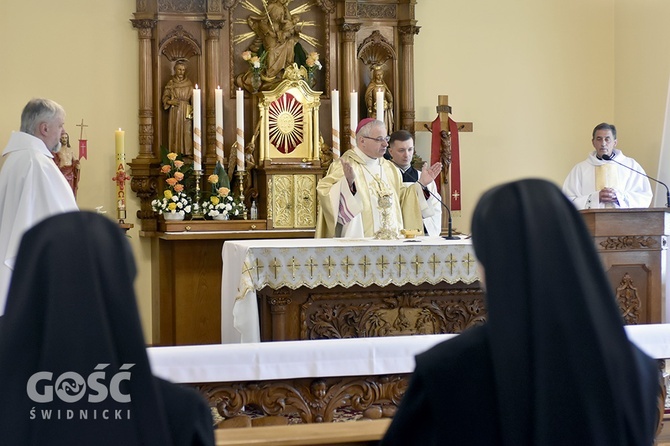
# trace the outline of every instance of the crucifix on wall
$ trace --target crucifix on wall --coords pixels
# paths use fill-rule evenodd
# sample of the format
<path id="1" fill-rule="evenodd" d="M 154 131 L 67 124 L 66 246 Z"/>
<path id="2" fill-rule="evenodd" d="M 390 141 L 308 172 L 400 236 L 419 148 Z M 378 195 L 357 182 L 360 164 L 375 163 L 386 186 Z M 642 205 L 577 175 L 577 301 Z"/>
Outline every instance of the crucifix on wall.
<path id="1" fill-rule="evenodd" d="M 455 212 L 460 212 L 461 206 L 460 155 L 458 133 L 463 132 L 473 132 L 473 126 L 472 122 L 456 122 L 450 117 L 451 111 L 447 95 L 439 95 L 436 109 L 438 116 L 433 122 L 415 121 L 415 131 L 430 131 L 432 135 L 430 164 L 440 161 L 442 165 L 441 179 L 437 183 L 438 189 L 443 202 L 449 205 L 450 209 Z M 443 213 L 442 218 L 442 229 L 446 228 L 448 216 Z"/>

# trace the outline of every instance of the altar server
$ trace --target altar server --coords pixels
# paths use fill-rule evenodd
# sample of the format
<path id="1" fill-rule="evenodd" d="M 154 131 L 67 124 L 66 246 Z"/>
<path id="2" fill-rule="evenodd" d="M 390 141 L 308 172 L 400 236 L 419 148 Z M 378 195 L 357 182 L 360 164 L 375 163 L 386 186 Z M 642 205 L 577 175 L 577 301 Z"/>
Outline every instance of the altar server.
<path id="1" fill-rule="evenodd" d="M 54 155 L 60 148 L 60 140 L 64 130 L 65 112 L 62 106 L 48 99 L 33 99 L 24 107 L 21 117 L 20 131 L 11 133 L 9 141 L 2 154 L 3 164 L 0 170 L 0 317 L 4 312 L 7 292 L 20 239 L 24 232 L 42 219 L 57 213 L 76 210 L 77 206 L 73 192 L 64 176 L 53 161 Z"/>
<path id="2" fill-rule="evenodd" d="M 400 171 L 405 185 L 409 185 L 418 182 L 420 172 L 411 165 L 414 154 L 414 141 L 411 133 L 405 130 L 399 130 L 390 134 L 388 153 L 390 157 L 390 161 L 395 164 Z M 437 199 L 439 194 L 435 180 L 425 186 L 429 190 L 429 195 L 427 201 L 433 210 L 433 215 L 423 218 L 424 231 L 426 235 L 435 236 L 439 236 L 441 232 L 442 205 Z"/>
<path id="3" fill-rule="evenodd" d="M 390 162 L 383 158 L 389 140 L 384 122 L 367 118 L 359 123 L 356 134 L 357 147 L 347 151 L 338 159 L 332 163 L 326 176 L 320 180 L 317 186 L 317 192 L 320 208 L 316 230 L 316 237 L 346 237 L 351 238 L 372 237 L 382 226 L 382 214 L 385 199 L 391 201 L 386 210 L 389 215 L 391 229 L 398 232 L 402 229 L 410 229 L 423 230 L 422 217 L 431 216 L 434 210 L 426 201 L 422 187 L 434 181 L 441 169 L 440 162 L 423 169 L 417 183 L 409 186 L 403 185 L 402 178 L 397 168 Z"/>
<path id="4" fill-rule="evenodd" d="M 592 144 L 595 150 L 583 161 L 574 166 L 565 181 L 563 187 L 563 191 L 572 201 L 578 209 L 603 208 L 647 208 L 651 203 L 653 195 L 649 181 L 643 169 L 633 158 L 627 157 L 620 150 L 615 148 L 617 144 L 616 126 L 606 123 L 601 123 L 594 128 L 592 135 Z"/>
<path id="5" fill-rule="evenodd" d="M 183 388 L 154 377 L 151 373 L 139 318 L 133 286 L 136 269 L 129 243 L 117 225 L 106 217 L 91 212 L 71 212 L 48 218 L 26 232 L 20 245 L 7 301 L 7 311 L 0 324 L 0 393 L 5 410 L 0 418 L 0 443 L 8 445 L 155 445 L 190 446 L 214 444 L 211 412 L 203 398 L 193 389 Z"/>
<path id="6" fill-rule="evenodd" d="M 474 249 L 486 288 L 487 322 L 438 345 L 416 357 L 416 367 L 397 412 L 381 444 L 388 445 L 592 445 L 613 446 L 633 445 L 648 446 L 653 443 L 657 426 L 660 383 L 657 363 L 628 341 L 612 290 L 581 215 L 556 186 L 544 180 L 530 179 L 504 184 L 485 193 L 474 210 L 471 230 Z"/>

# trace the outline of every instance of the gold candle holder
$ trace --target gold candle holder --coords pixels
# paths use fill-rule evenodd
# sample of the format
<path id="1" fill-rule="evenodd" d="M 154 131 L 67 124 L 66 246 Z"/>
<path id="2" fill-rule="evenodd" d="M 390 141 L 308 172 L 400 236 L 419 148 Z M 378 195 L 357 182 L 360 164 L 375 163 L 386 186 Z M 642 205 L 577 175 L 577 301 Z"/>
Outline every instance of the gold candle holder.
<path id="1" fill-rule="evenodd" d="M 238 197 L 240 205 L 244 208 L 243 214 L 243 219 L 247 220 L 247 211 L 245 203 L 244 188 L 244 182 L 247 172 L 243 170 L 239 170 L 235 173 L 238 178 L 239 188 L 239 193 Z"/>
<path id="2" fill-rule="evenodd" d="M 202 196 L 200 185 L 202 172 L 201 170 L 194 170 L 195 178 L 195 192 L 194 201 L 192 205 L 192 219 L 196 220 L 200 219 L 204 219 L 204 215 L 201 204 Z"/>

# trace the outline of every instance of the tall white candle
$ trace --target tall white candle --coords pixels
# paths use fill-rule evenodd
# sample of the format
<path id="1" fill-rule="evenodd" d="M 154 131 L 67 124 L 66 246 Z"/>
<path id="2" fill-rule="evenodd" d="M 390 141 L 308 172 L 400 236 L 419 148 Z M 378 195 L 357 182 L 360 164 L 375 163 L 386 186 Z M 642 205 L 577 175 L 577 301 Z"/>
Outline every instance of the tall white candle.
<path id="1" fill-rule="evenodd" d="M 216 135 L 216 156 L 218 162 L 223 163 L 224 153 L 223 149 L 224 145 L 223 126 L 223 97 L 222 90 L 218 85 L 215 91 L 215 123 L 216 127 L 215 131 Z"/>
<path id="2" fill-rule="evenodd" d="M 237 126 L 236 124 L 237 160 L 237 170 L 241 172 L 245 170 L 244 161 L 244 94 L 243 90 L 239 89 L 236 92 L 236 118 Z"/>
<path id="3" fill-rule="evenodd" d="M 340 131 L 339 108 L 339 91 L 335 89 L 331 91 L 332 133 L 332 144 L 333 158 L 336 159 L 340 157 Z"/>
<path id="4" fill-rule="evenodd" d="M 355 90 L 350 93 L 350 135 L 351 147 L 356 147 L 356 129 L 358 125 L 358 95 Z"/>
<path id="5" fill-rule="evenodd" d="M 377 120 L 384 121 L 384 91 L 380 89 L 380 90 L 376 91 L 376 118 Z"/>
<path id="6" fill-rule="evenodd" d="M 196 83 L 193 93 L 192 103 L 193 109 L 193 169 L 197 171 L 201 170 L 202 151 L 201 150 L 201 91 Z"/>

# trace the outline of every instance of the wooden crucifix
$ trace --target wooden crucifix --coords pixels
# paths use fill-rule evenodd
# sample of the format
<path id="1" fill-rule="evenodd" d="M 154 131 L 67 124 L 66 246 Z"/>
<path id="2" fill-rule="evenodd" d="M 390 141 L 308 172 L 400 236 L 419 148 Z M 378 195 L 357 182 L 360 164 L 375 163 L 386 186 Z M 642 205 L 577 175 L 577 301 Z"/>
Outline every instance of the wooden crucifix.
<path id="1" fill-rule="evenodd" d="M 458 149 L 458 133 L 463 132 L 473 132 L 473 122 L 452 122 L 450 127 L 449 116 L 451 112 L 451 107 L 448 103 L 448 95 L 439 95 L 436 110 L 438 114 L 439 121 L 439 139 L 440 143 L 439 156 L 442 166 L 441 178 L 439 182 L 438 187 L 442 201 L 455 211 L 460 211 L 461 190 L 460 189 L 460 157 Z M 433 125 L 435 121 L 431 122 L 421 121 L 415 121 L 414 127 L 415 132 L 422 131 L 427 131 L 431 132 L 438 131 L 438 127 Z M 454 165 L 454 171 L 452 172 L 457 180 L 451 189 L 449 177 L 452 160 Z M 448 223 L 448 214 L 442 213 L 442 232 L 444 233 Z M 431 155 L 435 149 L 431 148 Z M 456 145 L 452 147 L 454 141 Z"/>

